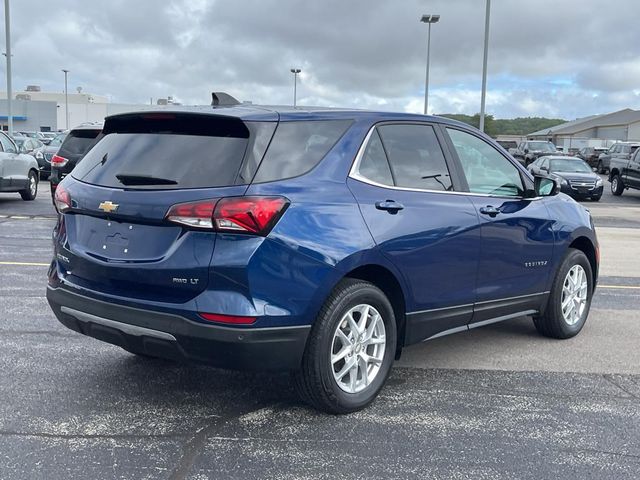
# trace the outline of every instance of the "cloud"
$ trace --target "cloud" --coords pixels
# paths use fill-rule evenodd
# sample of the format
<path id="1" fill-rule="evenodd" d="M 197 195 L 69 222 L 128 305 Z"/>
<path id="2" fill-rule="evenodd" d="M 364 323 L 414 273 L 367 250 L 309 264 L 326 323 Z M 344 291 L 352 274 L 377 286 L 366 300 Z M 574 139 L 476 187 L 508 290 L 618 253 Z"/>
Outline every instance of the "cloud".
<path id="1" fill-rule="evenodd" d="M 269 104 L 289 104 L 292 96 L 291 66 L 302 67 L 298 103 L 422 112 L 427 27 L 418 20 L 423 13 L 440 13 L 441 21 L 432 27 L 431 84 L 430 111 L 475 113 L 479 112 L 485 2 L 478 0 L 407 0 L 396 2 L 363 0 L 310 2 L 291 0 L 177 0 L 165 1 L 149 0 L 97 2 L 58 0 L 53 8 L 42 8 L 41 0 L 12 1 L 12 22 L 15 88 L 37 83 L 47 90 L 62 90 L 62 68 L 70 69 L 70 89 L 81 85 L 86 92 L 110 95 L 114 101 L 147 103 L 149 99 L 171 95 L 188 103 L 208 103 L 211 90 L 227 91 L 240 99 Z M 640 33 L 633 15 L 619 15 L 637 9 L 635 0 L 616 0 L 616 8 L 603 8 L 600 1 L 556 0 L 519 1 L 503 0 L 492 4 L 487 110 L 498 117 L 549 115 L 571 118 L 628 107 L 640 108 L 637 88 L 640 66 L 636 45 L 640 44 Z"/>

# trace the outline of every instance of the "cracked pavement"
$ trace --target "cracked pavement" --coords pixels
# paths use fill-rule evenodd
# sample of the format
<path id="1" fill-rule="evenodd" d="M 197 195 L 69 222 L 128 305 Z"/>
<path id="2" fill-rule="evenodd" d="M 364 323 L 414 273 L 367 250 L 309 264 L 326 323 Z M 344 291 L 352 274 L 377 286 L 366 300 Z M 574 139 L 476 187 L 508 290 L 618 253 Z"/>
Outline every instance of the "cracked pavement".
<path id="1" fill-rule="evenodd" d="M 640 262 L 634 240 L 640 240 L 640 194 L 613 199 L 606 192 L 601 204 L 587 204 L 595 216 L 603 249 L 602 276 L 587 325 L 581 335 L 569 341 L 554 341 L 537 336 L 529 318 L 524 318 L 426 342 L 406 350 L 377 401 L 362 412 L 342 417 L 320 414 L 302 404 L 295 395 L 286 374 L 241 373 L 137 357 L 122 350 L 67 330 L 55 320 L 44 297 L 46 265 L 50 257 L 51 206 L 45 190 L 35 202 L 25 202 L 4 193 L 0 197 L 0 478 L 180 479 L 429 478 L 558 478 L 569 479 L 598 478 L 635 479 L 640 477 L 640 328 L 637 317 L 640 300 Z"/>

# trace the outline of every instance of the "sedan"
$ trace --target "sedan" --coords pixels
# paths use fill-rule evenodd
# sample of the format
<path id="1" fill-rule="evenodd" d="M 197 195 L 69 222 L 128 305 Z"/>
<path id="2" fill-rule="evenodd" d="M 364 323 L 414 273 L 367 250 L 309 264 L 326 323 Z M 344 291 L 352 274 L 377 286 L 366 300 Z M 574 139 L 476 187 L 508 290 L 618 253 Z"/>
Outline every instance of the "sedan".
<path id="1" fill-rule="evenodd" d="M 534 174 L 547 174 L 557 180 L 561 188 L 561 192 L 566 194 L 576 199 L 584 199 L 589 198 L 595 201 L 599 201 L 603 192 L 603 181 L 584 160 L 575 157 L 561 156 L 547 156 L 538 159 L 527 168 Z"/>

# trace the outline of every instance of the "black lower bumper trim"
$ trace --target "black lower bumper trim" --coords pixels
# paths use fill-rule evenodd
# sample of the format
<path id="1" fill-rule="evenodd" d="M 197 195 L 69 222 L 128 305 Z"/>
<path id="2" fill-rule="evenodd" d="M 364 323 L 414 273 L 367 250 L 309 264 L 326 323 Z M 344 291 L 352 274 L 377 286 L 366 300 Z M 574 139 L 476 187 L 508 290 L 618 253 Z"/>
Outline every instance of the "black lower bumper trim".
<path id="1" fill-rule="evenodd" d="M 311 326 L 241 329 L 199 324 L 181 316 L 119 305 L 94 299 L 60 288 L 47 287 L 47 299 L 59 321 L 72 330 L 121 347 L 129 351 L 146 355 L 180 361 L 203 363 L 223 368 L 242 370 L 294 370 L 299 368 Z"/>

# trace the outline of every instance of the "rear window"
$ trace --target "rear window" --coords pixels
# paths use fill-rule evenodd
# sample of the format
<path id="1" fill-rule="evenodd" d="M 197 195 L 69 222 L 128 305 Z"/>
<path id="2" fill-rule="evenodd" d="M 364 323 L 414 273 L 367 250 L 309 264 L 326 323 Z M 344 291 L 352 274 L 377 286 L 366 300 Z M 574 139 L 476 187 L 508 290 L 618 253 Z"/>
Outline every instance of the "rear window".
<path id="1" fill-rule="evenodd" d="M 99 130 L 85 129 L 87 130 L 77 130 L 69 133 L 63 143 L 58 154 L 63 157 L 67 158 L 71 157 L 76 158 L 84 156 L 91 148 L 95 144 L 97 136 L 102 132 Z"/>
<path id="2" fill-rule="evenodd" d="M 248 138 L 207 136 L 164 133 L 113 133 L 105 136 L 87 155 L 71 174 L 76 178 L 87 183 L 108 187 L 144 189 L 199 188 L 226 186 L 234 184 L 247 147 Z"/>
<path id="3" fill-rule="evenodd" d="M 254 183 L 262 183 L 296 177 L 308 172 L 315 167 L 344 134 L 351 124 L 351 120 L 318 120 L 314 121 L 304 121 L 282 122 L 278 125 L 274 136 L 254 179 Z"/>

